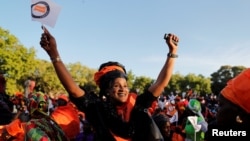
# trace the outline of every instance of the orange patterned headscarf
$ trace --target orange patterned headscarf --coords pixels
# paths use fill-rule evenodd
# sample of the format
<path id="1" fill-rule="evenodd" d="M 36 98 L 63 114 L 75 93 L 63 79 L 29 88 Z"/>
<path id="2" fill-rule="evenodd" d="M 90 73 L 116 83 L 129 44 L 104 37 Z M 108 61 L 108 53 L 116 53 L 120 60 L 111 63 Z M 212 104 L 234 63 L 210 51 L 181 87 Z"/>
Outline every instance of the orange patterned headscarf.
<path id="1" fill-rule="evenodd" d="M 230 101 L 235 104 L 239 106 L 243 109 L 248 113 L 250 113 L 250 103 L 249 105 L 250 97 L 250 67 L 242 72 L 234 78 L 229 81 L 228 81 L 227 85 L 221 92 L 222 95 Z"/>
<path id="2" fill-rule="evenodd" d="M 117 66 L 107 66 L 103 68 L 99 71 L 94 74 L 94 80 L 99 87 L 100 79 L 104 74 L 105 74 L 111 71 L 118 70 L 125 73 L 123 69 L 121 67 Z"/>

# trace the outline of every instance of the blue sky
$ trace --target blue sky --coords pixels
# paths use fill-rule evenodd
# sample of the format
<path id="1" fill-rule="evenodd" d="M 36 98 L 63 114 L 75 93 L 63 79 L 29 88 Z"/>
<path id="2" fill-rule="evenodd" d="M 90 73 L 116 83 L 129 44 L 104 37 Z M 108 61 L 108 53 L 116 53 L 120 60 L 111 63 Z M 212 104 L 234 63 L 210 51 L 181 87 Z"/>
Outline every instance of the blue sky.
<path id="1" fill-rule="evenodd" d="M 223 65 L 241 65 L 246 67 L 250 67 L 250 1 L 246 0 L 179 0 L 52 0 L 62 8 L 54 28 L 46 26 L 57 40 L 57 44 L 62 58 L 65 63 L 72 63 L 81 62 L 82 65 L 97 69 L 101 63 L 112 60 L 118 61 L 125 65 L 127 70 L 132 70 L 136 76 L 146 76 L 156 78 L 166 58 L 168 52 L 168 48 L 163 39 L 164 33 L 173 33 L 179 36 L 180 40 L 178 53 L 179 57 L 176 61 L 174 72 L 186 75 L 190 73 L 199 74 L 209 77 L 211 73 L 215 72 Z M 11 34 L 15 35 L 26 48 L 35 47 L 37 51 L 37 58 L 41 59 L 50 60 L 45 51 L 40 47 L 39 43 L 42 32 L 41 27 L 41 23 L 31 20 L 31 14 L 30 10 L 31 0 L 2 0 L 0 7 L 0 26 L 5 29 L 9 30 Z"/>

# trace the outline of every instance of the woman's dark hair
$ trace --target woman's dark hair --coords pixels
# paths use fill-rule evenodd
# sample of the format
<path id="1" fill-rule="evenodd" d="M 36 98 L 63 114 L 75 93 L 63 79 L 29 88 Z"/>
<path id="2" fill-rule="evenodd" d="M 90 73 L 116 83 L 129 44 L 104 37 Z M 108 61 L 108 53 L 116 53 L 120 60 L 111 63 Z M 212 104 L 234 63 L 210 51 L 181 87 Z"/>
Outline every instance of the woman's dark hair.
<path id="1" fill-rule="evenodd" d="M 118 70 L 113 70 L 115 71 L 111 71 L 102 76 L 100 80 L 100 86 L 99 84 L 100 90 L 100 94 L 99 94 L 102 99 L 103 96 L 107 97 L 107 89 L 109 89 L 113 84 L 115 79 L 118 78 L 125 78 L 127 81 L 127 75 L 124 73 Z"/>
<path id="2" fill-rule="evenodd" d="M 164 114 L 160 113 L 157 114 L 152 116 L 152 117 L 154 120 L 156 124 L 159 128 L 161 130 L 163 130 L 164 126 L 165 126 L 166 122 L 170 122 L 170 120 L 168 116 Z"/>
<path id="3" fill-rule="evenodd" d="M 118 78 L 125 78 L 127 81 L 127 78 L 125 66 L 118 62 L 114 61 L 108 61 L 108 62 L 101 64 L 98 70 L 99 71 L 105 67 L 108 66 L 117 66 L 121 67 L 124 72 L 122 72 L 118 70 L 111 71 L 107 73 L 100 78 L 100 82 L 99 86 L 100 90 L 99 96 L 102 98 L 103 96 L 107 97 L 107 89 L 108 89 L 112 86 L 115 79 Z"/>
<path id="4" fill-rule="evenodd" d="M 117 66 L 121 67 L 124 71 L 125 75 L 126 73 L 126 71 L 125 66 L 118 62 L 112 61 L 111 61 L 101 64 L 98 70 L 100 71 L 101 69 L 107 66 Z"/>

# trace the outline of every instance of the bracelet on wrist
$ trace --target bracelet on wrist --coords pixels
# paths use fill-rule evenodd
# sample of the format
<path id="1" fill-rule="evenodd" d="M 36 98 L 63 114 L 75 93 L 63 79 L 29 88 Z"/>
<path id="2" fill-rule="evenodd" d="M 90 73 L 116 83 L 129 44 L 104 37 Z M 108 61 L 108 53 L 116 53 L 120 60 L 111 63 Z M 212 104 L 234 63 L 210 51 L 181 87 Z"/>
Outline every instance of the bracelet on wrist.
<path id="1" fill-rule="evenodd" d="M 169 53 L 166 55 L 171 58 L 178 58 L 178 55 L 177 54 Z"/>
<path id="2" fill-rule="evenodd" d="M 53 63 L 56 62 L 61 62 L 61 58 L 59 57 L 54 57 L 56 58 L 51 58 L 51 62 Z"/>

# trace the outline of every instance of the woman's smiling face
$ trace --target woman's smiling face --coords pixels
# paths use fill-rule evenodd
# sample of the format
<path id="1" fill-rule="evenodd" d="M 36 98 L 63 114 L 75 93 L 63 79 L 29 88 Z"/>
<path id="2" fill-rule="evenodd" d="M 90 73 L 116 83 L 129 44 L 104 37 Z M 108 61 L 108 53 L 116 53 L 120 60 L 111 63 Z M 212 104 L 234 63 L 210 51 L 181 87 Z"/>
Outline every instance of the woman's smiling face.
<path id="1" fill-rule="evenodd" d="M 127 101 L 129 92 L 128 83 L 127 85 L 127 80 L 125 78 L 121 78 L 119 77 L 115 79 L 108 92 L 111 98 L 119 103 L 123 103 Z"/>

